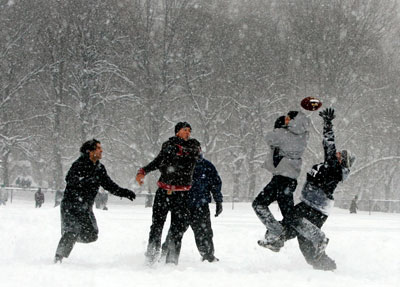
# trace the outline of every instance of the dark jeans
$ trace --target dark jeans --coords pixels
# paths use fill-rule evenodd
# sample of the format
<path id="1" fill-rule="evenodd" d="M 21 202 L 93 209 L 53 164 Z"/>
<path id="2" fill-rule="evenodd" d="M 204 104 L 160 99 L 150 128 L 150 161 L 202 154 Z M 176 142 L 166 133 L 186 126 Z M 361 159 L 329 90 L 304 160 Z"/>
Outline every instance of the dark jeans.
<path id="1" fill-rule="evenodd" d="M 295 206 L 295 216 L 298 218 L 305 218 L 319 228 L 321 228 L 328 218 L 329 217 L 314 209 L 302 202 Z M 303 255 L 308 263 L 312 265 L 316 264 L 315 259 L 316 250 L 312 242 L 299 235 L 297 237 L 298 239 L 299 247 Z M 326 254 L 322 255 L 326 257 Z"/>
<path id="2" fill-rule="evenodd" d="M 181 247 L 182 236 L 187 229 L 189 218 L 189 212 L 186 205 L 187 199 L 187 191 L 173 191 L 170 195 L 166 190 L 159 188 L 156 193 L 153 205 L 152 222 L 150 229 L 149 240 L 147 250 L 147 255 L 151 256 L 160 251 L 161 245 L 161 239 L 163 227 L 165 223 L 168 212 L 171 212 L 171 224 L 170 228 L 171 236 L 171 241 L 169 242 L 166 260 L 167 263 L 178 263 Z"/>
<path id="3" fill-rule="evenodd" d="M 205 204 L 199 207 L 189 207 L 190 215 L 189 224 L 193 231 L 197 248 L 200 254 L 204 258 L 212 258 L 214 255 L 213 232 L 211 224 L 209 205 Z M 169 231 L 165 241 L 162 246 L 163 253 L 167 253 L 167 247 L 171 238 L 171 232 Z"/>
<path id="4" fill-rule="evenodd" d="M 98 237 L 98 231 L 97 222 L 93 212 L 92 207 L 85 204 L 80 205 L 82 206 L 77 207 L 67 203 L 61 202 L 60 213 L 61 211 L 62 236 L 60 240 L 55 254 L 64 257 L 69 257 L 70 254 L 76 242 L 84 243 L 88 243 L 96 241 Z"/>
<path id="5" fill-rule="evenodd" d="M 264 189 L 258 195 L 255 199 L 252 204 L 254 210 L 257 215 L 262 222 L 267 228 L 272 230 L 279 227 L 275 224 L 277 222 L 274 218 L 268 207 L 272 202 L 277 201 L 281 212 L 283 216 L 282 224 L 285 226 L 289 226 L 293 222 L 294 218 L 294 203 L 293 194 L 296 188 L 297 184 L 297 180 L 291 178 L 278 175 L 275 175 Z"/>

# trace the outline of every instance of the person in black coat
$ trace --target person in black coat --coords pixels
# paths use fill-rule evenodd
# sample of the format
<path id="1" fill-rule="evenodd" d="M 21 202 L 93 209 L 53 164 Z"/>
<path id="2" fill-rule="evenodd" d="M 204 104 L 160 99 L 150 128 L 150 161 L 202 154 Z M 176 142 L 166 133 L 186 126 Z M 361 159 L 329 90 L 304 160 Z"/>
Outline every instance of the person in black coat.
<path id="1" fill-rule="evenodd" d="M 216 204 L 216 210 L 215 217 L 221 214 L 223 210 L 222 204 L 223 200 L 223 196 L 221 192 L 222 182 L 217 170 L 213 164 L 201 155 L 200 156 L 195 167 L 193 178 L 193 184 L 188 195 L 188 207 L 190 215 L 189 224 L 194 233 L 196 245 L 202 258 L 202 261 L 215 262 L 220 260 L 214 255 L 213 232 L 211 224 L 209 204 L 212 196 Z M 165 255 L 167 248 L 171 236 L 169 231 L 165 241 L 163 244 L 162 250 Z"/>
<path id="2" fill-rule="evenodd" d="M 122 188 L 112 181 L 108 175 L 105 166 L 99 162 L 102 157 L 102 148 L 100 142 L 95 138 L 84 143 L 80 149 L 81 155 L 72 165 L 66 176 L 66 186 L 60 209 L 61 215 L 61 231 L 62 235 L 57 248 L 54 263 L 60 263 L 64 258 L 68 258 L 76 242 L 87 243 L 96 241 L 98 237 L 98 229 L 96 219 L 93 212 L 93 205 L 100 186 L 117 196 L 121 197 L 125 197 L 132 201 L 136 196 L 134 192 L 128 189 Z"/>
<path id="3" fill-rule="evenodd" d="M 168 212 L 171 211 L 171 238 L 166 257 L 166 263 L 171 263 L 178 264 L 181 246 L 182 237 L 187 227 L 187 223 L 189 219 L 189 212 L 187 208 L 187 200 L 188 192 L 191 188 L 194 168 L 200 152 L 200 143 L 196 140 L 190 138 L 191 130 L 191 126 L 186 122 L 179 122 L 175 127 L 175 136 L 162 144 L 161 151 L 153 161 L 139 170 L 136 177 L 137 184 L 142 185 L 146 174 L 155 170 L 159 170 L 161 175 L 157 183 L 158 187 L 155 196 L 152 212 L 152 222 L 146 254 L 146 259 L 149 264 L 154 263 L 160 255 L 162 231 Z"/>

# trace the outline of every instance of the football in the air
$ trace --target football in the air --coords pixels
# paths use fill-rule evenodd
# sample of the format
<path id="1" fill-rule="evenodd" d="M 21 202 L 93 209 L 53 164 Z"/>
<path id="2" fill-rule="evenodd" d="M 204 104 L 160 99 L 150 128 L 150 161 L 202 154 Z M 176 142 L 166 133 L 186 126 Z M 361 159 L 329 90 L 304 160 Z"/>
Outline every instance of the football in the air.
<path id="1" fill-rule="evenodd" d="M 322 105 L 322 102 L 318 99 L 314 97 L 305 97 L 301 102 L 301 106 L 305 109 L 310 111 L 314 111 L 318 110 Z"/>

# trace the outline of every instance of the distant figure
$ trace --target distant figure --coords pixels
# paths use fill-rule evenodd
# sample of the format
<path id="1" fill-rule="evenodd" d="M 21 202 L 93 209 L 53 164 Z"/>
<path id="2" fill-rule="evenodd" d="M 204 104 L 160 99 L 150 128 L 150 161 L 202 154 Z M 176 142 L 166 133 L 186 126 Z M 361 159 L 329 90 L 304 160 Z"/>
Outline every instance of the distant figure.
<path id="1" fill-rule="evenodd" d="M 148 207 L 152 207 L 153 205 L 153 201 L 154 197 L 151 191 L 149 191 L 149 192 L 146 196 L 145 201 L 145 205 L 146 209 Z"/>
<path id="2" fill-rule="evenodd" d="M 8 200 L 8 192 L 5 188 L 5 184 L 1 185 L 0 190 L 0 205 L 6 205 L 6 203 Z"/>
<path id="3" fill-rule="evenodd" d="M 35 208 L 40 208 L 44 202 L 45 200 L 43 192 L 42 193 L 41 188 L 39 188 L 37 192 L 36 192 L 34 196 L 35 202 Z"/>
<path id="4" fill-rule="evenodd" d="M 98 193 L 95 198 L 95 205 L 97 209 L 108 210 L 107 205 L 106 207 L 108 200 L 108 194 L 104 189 L 100 189 Z"/>
<path id="5" fill-rule="evenodd" d="M 55 194 L 55 203 L 54 207 L 55 207 L 61 204 L 61 203 L 63 196 L 63 190 L 57 190 Z"/>
<path id="6" fill-rule="evenodd" d="M 350 210 L 349 208 L 350 212 L 351 213 L 357 213 L 358 206 L 357 205 L 358 196 L 356 195 L 352 201 L 351 200 Z"/>

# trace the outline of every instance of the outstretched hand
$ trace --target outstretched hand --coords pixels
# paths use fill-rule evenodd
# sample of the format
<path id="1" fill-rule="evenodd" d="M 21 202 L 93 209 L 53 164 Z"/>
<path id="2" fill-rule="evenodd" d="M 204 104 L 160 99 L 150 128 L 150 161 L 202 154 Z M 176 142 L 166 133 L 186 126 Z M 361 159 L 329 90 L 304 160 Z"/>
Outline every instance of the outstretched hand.
<path id="1" fill-rule="evenodd" d="M 325 121 L 331 121 L 335 118 L 334 109 L 332 108 L 326 108 L 326 109 L 320 112 L 319 114 L 323 119 Z"/>
<path id="2" fill-rule="evenodd" d="M 136 195 L 133 191 L 126 189 L 127 193 L 126 198 L 132 201 L 136 198 Z"/>

